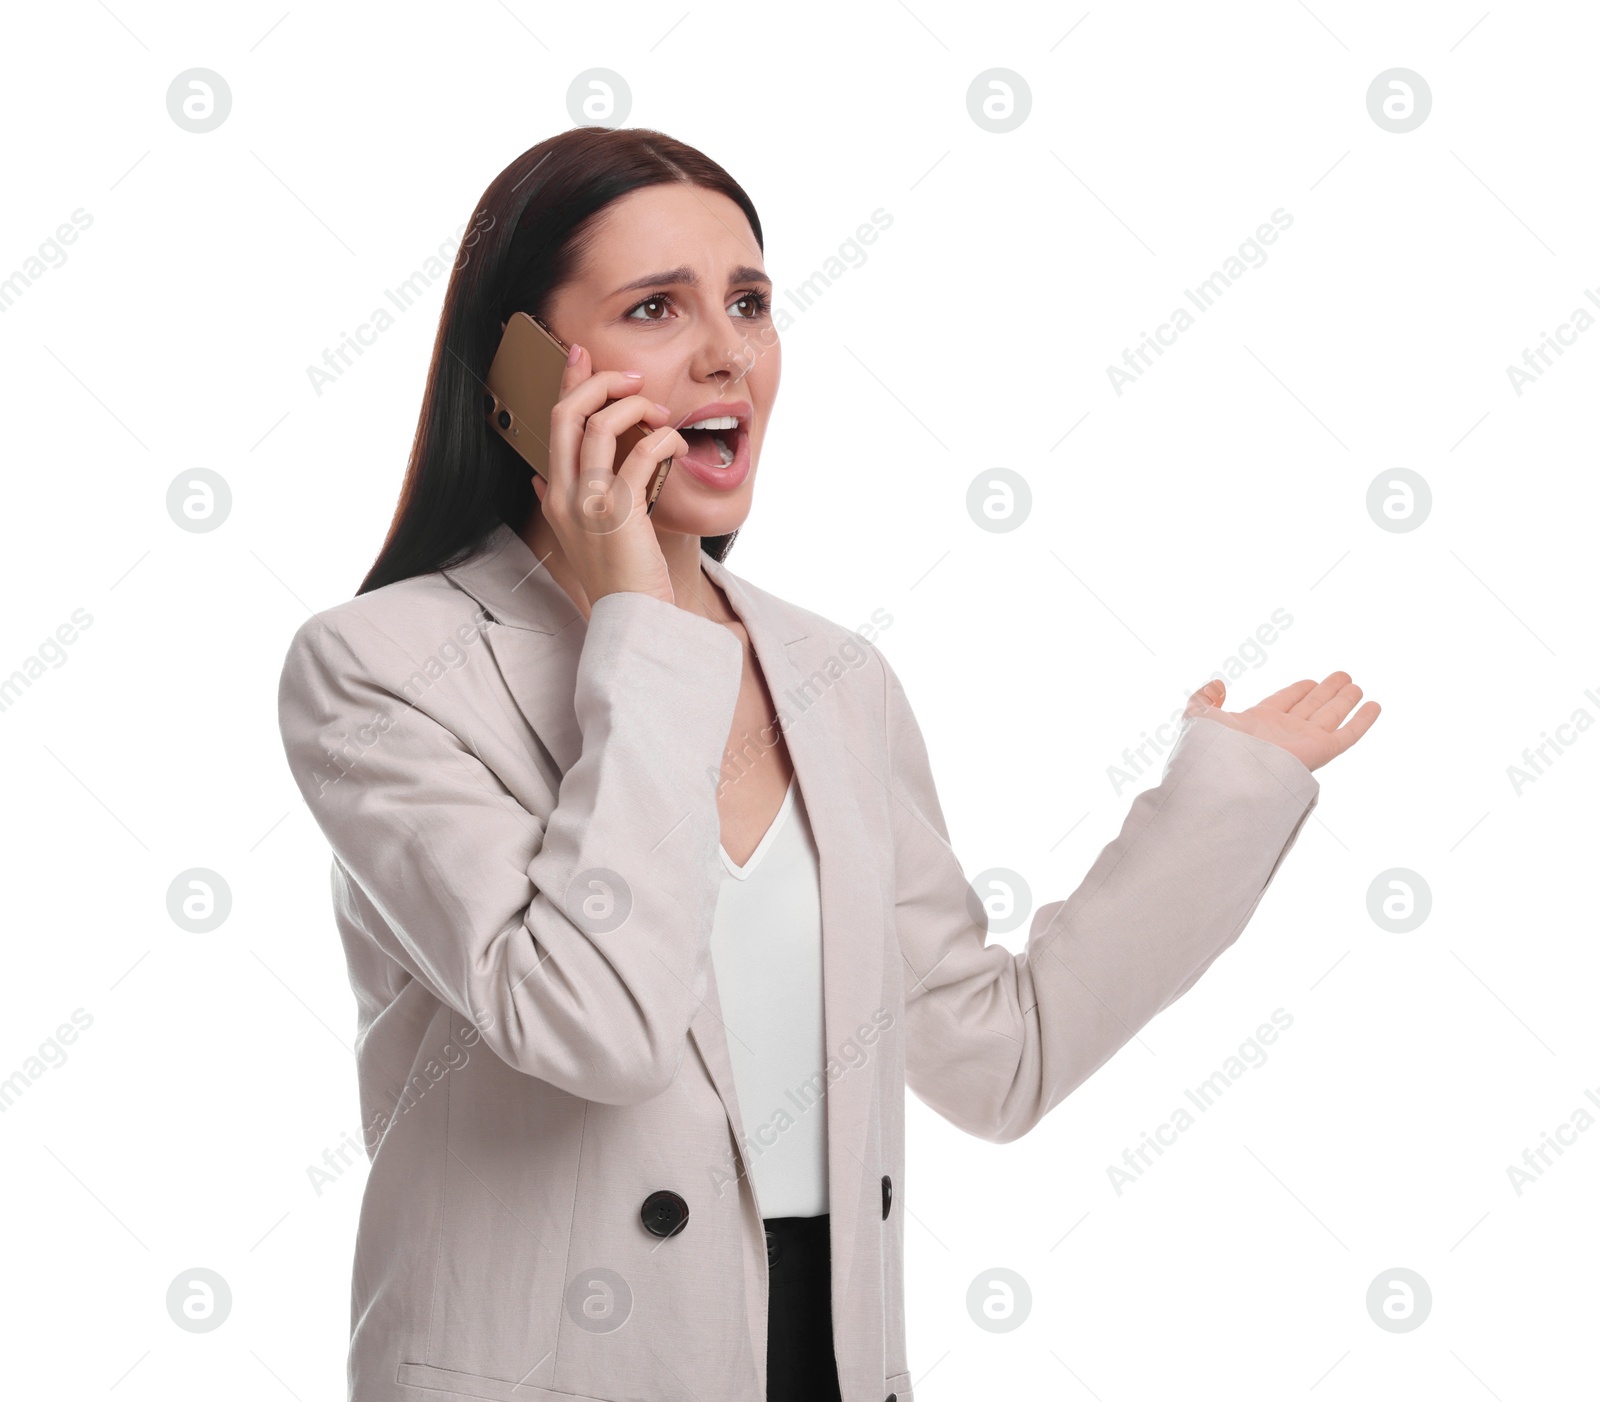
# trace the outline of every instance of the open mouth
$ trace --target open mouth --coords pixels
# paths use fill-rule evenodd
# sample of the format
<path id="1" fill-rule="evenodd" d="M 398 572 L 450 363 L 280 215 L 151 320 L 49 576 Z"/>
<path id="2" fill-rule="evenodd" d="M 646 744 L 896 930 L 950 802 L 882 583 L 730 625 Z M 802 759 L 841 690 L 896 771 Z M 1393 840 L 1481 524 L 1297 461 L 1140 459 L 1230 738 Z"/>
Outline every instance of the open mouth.
<path id="1" fill-rule="evenodd" d="M 733 414 L 703 419 L 690 427 L 683 427 L 678 430 L 689 447 L 684 459 L 697 467 L 717 471 L 731 467 L 738 457 L 743 437 L 747 431 L 743 422 Z"/>

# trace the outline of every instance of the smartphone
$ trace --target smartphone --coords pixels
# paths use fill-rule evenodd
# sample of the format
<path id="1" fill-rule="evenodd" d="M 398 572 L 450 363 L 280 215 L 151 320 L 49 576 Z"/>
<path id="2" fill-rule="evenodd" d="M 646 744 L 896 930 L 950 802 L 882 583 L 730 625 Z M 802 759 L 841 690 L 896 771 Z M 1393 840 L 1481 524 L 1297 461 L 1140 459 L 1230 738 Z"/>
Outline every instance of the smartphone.
<path id="1" fill-rule="evenodd" d="M 549 479 L 549 434 L 552 409 L 558 401 L 569 348 L 527 312 L 512 313 L 488 373 L 483 408 L 493 428 L 547 483 Z M 620 468 L 635 446 L 653 430 L 643 424 L 633 424 L 618 434 L 614 471 Z M 646 493 L 648 515 L 652 510 L 674 460 L 669 457 L 659 463 Z"/>

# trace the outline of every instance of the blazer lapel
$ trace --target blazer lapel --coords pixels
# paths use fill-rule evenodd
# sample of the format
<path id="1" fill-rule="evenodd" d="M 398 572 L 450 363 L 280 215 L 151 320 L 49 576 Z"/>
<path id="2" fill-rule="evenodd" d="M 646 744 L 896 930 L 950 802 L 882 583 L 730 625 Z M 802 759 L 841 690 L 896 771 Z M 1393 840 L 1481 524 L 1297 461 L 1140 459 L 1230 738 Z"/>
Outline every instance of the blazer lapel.
<path id="1" fill-rule="evenodd" d="M 826 664 L 837 661 L 825 637 L 813 633 L 802 616 L 708 558 L 704 570 L 723 590 L 748 631 L 779 716 L 819 855 L 824 981 L 824 1052 L 827 1059 L 840 1058 L 861 1027 L 869 1023 L 882 997 L 884 938 L 881 922 L 881 891 L 868 860 L 875 849 L 861 819 L 861 807 L 853 791 L 865 774 L 851 751 L 862 748 L 865 737 L 853 737 L 844 724 L 839 698 L 829 697 Z M 862 1155 L 869 1142 L 874 1077 L 842 1060 L 842 1075 L 825 1073 L 833 1298 L 844 1301 L 867 1188 Z M 703 1007 L 696 1034 L 724 1040 L 719 1018 L 713 1027 Z M 878 1173 L 870 1183 L 872 1207 L 879 1201 Z M 811 679 L 823 671 L 821 688 Z"/>
<path id="2" fill-rule="evenodd" d="M 442 571 L 505 627 L 486 633 L 488 644 L 522 715 L 557 766 L 556 786 L 579 756 L 582 740 L 574 709 L 576 673 L 586 627 L 582 614 L 517 533 L 502 523 L 491 536 L 485 550 L 464 564 Z"/>

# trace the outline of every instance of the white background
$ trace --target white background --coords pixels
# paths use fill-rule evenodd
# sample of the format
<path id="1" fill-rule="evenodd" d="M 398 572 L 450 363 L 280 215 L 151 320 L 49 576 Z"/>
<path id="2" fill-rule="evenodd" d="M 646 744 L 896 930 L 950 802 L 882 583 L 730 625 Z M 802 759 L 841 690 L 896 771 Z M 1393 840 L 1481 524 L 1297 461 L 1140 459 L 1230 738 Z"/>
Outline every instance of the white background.
<path id="1" fill-rule="evenodd" d="M 778 291 L 805 281 L 879 207 L 893 225 L 791 328 L 753 516 L 728 562 L 740 575 L 846 625 L 891 612 L 881 643 L 916 705 L 964 867 L 1019 870 L 1040 902 L 1069 894 L 1128 809 L 1107 771 L 1281 608 L 1293 621 L 1230 688 L 1229 709 L 1342 667 L 1386 708 L 1368 738 L 1320 773 L 1322 799 L 1238 946 L 1029 1136 L 1004 1148 L 967 1138 L 912 1099 L 905 1184 L 910 1372 L 922 1402 L 1014 1395 L 1102 1399 L 1594 1396 L 1598 1129 L 1588 1131 L 1518 1196 L 1506 1170 L 1600 1089 L 1590 793 L 1600 738 L 1587 730 L 1518 795 L 1507 768 L 1579 709 L 1600 716 L 1594 597 L 1596 328 L 1518 396 L 1505 369 L 1600 289 L 1594 70 L 1600 27 L 1589 5 L 1334 4 L 1028 6 L 868 3 L 678 10 L 632 5 L 214 6 L 72 1 L 9 11 L 2 278 L 81 208 L 93 223 L 0 314 L 8 453 L 2 676 L 21 666 L 79 608 L 94 621 L 1 715 L 9 933 L 0 1073 L 28 1081 L 0 1118 L 7 1224 L 5 1391 L 20 1397 L 323 1399 L 341 1397 L 359 1167 L 317 1195 L 305 1170 L 357 1130 L 351 997 L 327 895 L 327 847 L 286 771 L 275 720 L 282 650 L 308 613 L 351 597 L 384 537 L 414 427 L 443 281 L 319 396 L 306 370 L 469 220 L 480 191 L 518 152 L 568 125 L 567 86 L 585 68 L 614 69 L 633 90 L 628 120 L 700 146 L 745 184 L 762 215 Z M 1106 1173 L 1280 1007 L 1294 1022 L 1257 1065 L 1120 1196 Z M 1120 397 L 1105 372 L 1280 208 L 1293 226 Z M 220 1272 L 234 1293 L 226 1327 L 190 1335 L 167 1318 L 167 1284 L 195 1265 Z M 224 874 L 234 910 L 215 933 L 187 934 L 167 916 L 166 888 L 190 866 Z M 1031 484 L 1032 515 L 1010 534 L 979 531 L 965 510 L 968 483 L 1002 465 Z M 234 99 L 227 121 L 197 136 L 168 117 L 167 85 L 192 66 L 222 73 Z M 1366 1312 L 1368 1283 L 1397 1266 L 1428 1280 L 1433 1312 L 1413 1333 L 1384 1332 Z M 214 533 L 180 531 L 164 505 L 173 479 L 202 466 L 227 479 L 233 511 Z M 967 1316 L 968 1284 L 995 1266 L 1020 1272 L 1033 1292 L 1026 1324 L 994 1335 Z M 1420 128 L 1395 135 L 1368 116 L 1368 84 L 1393 66 L 1422 74 L 1434 103 Z M 968 84 L 995 66 L 1020 73 L 1033 93 L 1028 120 L 997 136 L 968 116 Z M 1395 866 L 1425 878 L 1433 911 L 1416 931 L 1391 934 L 1367 914 L 1368 885 Z M 1402 466 L 1432 487 L 1429 519 L 1398 534 L 1368 516 L 1368 484 Z M 29 1060 L 76 1008 L 93 1018 L 61 1064 L 29 1078 Z"/>

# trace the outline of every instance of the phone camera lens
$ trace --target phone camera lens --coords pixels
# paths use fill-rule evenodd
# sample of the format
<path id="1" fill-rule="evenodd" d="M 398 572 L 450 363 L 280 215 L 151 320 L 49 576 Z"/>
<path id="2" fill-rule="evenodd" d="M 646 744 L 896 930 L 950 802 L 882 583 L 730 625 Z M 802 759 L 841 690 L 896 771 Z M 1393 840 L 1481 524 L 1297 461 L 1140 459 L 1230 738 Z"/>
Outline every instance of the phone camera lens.
<path id="1" fill-rule="evenodd" d="M 501 429 L 505 430 L 510 428 L 512 420 L 510 415 L 506 410 L 501 410 L 496 417 L 496 421 Z"/>

